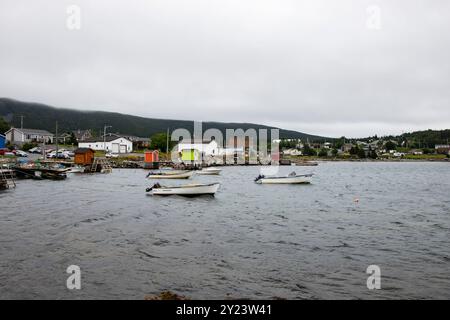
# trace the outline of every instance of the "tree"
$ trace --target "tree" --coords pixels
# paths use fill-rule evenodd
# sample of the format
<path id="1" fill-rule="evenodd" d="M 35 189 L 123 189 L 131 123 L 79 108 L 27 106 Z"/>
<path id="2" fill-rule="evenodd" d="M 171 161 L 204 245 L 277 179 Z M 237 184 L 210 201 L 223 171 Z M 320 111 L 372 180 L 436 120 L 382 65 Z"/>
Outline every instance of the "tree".
<path id="1" fill-rule="evenodd" d="M 366 158 L 366 151 L 365 153 L 364 149 L 360 148 L 358 150 L 357 156 L 358 154 L 358 157 L 362 159 Z"/>
<path id="2" fill-rule="evenodd" d="M 71 132 L 70 137 L 67 142 L 70 146 L 70 144 L 75 145 L 78 143 L 75 135 L 74 132 Z"/>
<path id="3" fill-rule="evenodd" d="M 338 148 L 337 150 L 336 148 L 332 150 L 332 154 L 335 158 L 338 154 Z"/>
<path id="4" fill-rule="evenodd" d="M 9 123 L 6 122 L 2 116 L 0 116 L 0 133 L 3 134 L 10 129 L 10 127 Z"/>
<path id="5" fill-rule="evenodd" d="M 351 155 L 357 155 L 359 153 L 359 149 L 358 146 L 352 146 L 352 147 L 349 152 Z"/>
<path id="6" fill-rule="evenodd" d="M 370 150 L 369 153 L 369 158 L 373 159 L 377 159 L 378 157 L 378 156 L 375 150 Z"/>
<path id="7" fill-rule="evenodd" d="M 318 155 L 320 157 L 327 157 L 328 155 L 328 151 L 325 149 L 321 149 Z"/>
<path id="8" fill-rule="evenodd" d="M 314 156 L 316 155 L 316 151 L 309 146 L 310 145 L 305 145 L 304 147 L 303 154 L 307 156 Z"/>
<path id="9" fill-rule="evenodd" d="M 22 146 L 22 150 L 24 151 L 28 151 L 33 148 L 37 146 L 37 143 L 36 143 L 30 142 L 32 143 L 24 143 Z"/>
<path id="10" fill-rule="evenodd" d="M 387 141 L 385 145 L 386 150 L 390 151 L 391 150 L 396 150 L 396 144 L 391 141 Z"/>
<path id="11" fill-rule="evenodd" d="M 334 146 L 337 149 L 341 149 L 345 142 L 346 138 L 344 136 L 339 139 L 335 141 Z"/>
<path id="12" fill-rule="evenodd" d="M 150 148 L 156 150 L 156 149 L 163 152 L 166 152 L 167 146 L 167 133 L 157 133 L 153 135 L 152 134 L 151 139 Z M 169 153 L 171 149 L 175 144 L 177 143 L 175 142 L 170 140 L 170 136 L 169 138 Z"/>

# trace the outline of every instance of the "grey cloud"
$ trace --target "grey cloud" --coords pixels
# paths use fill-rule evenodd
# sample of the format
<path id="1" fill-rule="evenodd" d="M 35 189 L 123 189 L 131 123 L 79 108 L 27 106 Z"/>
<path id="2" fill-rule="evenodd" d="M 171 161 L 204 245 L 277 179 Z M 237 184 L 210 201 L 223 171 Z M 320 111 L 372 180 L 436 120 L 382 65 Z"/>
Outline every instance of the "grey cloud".
<path id="1" fill-rule="evenodd" d="M 172 0 L 148 1 L 48 1 L 31 2 L 3 0 L 0 6 L 0 95 L 64 107 L 107 110 L 153 117 L 204 120 L 253 122 L 277 125 L 284 128 L 332 136 L 357 136 L 394 133 L 419 129 L 450 127 L 450 36 L 449 2 L 444 0 L 424 1 L 347 1 L 230 0 L 176 1 Z M 69 31 L 66 27 L 66 7 L 70 4 L 79 5 L 82 11 L 82 26 L 80 31 Z M 375 3 L 381 10 L 381 30 L 366 29 L 366 8 Z"/>

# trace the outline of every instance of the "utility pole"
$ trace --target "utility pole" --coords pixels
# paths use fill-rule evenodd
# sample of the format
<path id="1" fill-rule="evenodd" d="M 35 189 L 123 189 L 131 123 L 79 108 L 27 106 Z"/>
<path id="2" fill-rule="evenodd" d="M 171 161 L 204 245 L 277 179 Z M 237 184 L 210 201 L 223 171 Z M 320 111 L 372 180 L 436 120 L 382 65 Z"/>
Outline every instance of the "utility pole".
<path id="1" fill-rule="evenodd" d="M 56 142 L 55 140 L 56 146 L 56 159 L 58 159 L 58 123 L 56 120 L 56 135 L 55 133 Z"/>
<path id="2" fill-rule="evenodd" d="M 104 150 L 106 156 L 106 132 L 107 128 L 112 128 L 112 126 L 109 126 L 105 125 L 104 128 L 104 135 L 103 133 L 104 139 Z"/>
<path id="3" fill-rule="evenodd" d="M 24 116 L 22 115 L 20 116 L 21 120 L 21 131 L 23 128 L 23 120 Z"/>
<path id="4" fill-rule="evenodd" d="M 45 149 L 46 145 L 46 141 L 44 138 L 43 141 L 42 152 L 43 160 L 46 160 L 46 153 Z"/>
<path id="5" fill-rule="evenodd" d="M 166 152 L 167 162 L 169 159 L 169 153 L 168 155 L 169 147 L 169 128 L 167 128 L 166 144 Z"/>

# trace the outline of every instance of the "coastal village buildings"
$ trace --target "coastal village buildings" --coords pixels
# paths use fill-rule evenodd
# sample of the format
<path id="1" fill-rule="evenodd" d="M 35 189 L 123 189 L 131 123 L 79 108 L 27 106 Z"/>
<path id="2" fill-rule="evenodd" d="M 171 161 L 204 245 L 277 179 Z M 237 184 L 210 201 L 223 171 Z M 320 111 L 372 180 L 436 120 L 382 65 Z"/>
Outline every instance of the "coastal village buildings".
<path id="1" fill-rule="evenodd" d="M 105 138 L 99 137 L 101 138 L 95 138 L 87 139 L 83 141 L 78 143 L 78 148 L 88 148 L 92 149 L 96 151 L 102 151 L 104 150 L 111 153 L 118 154 L 130 153 L 133 152 L 133 142 L 124 137 L 113 135 L 115 136 L 106 136 Z"/>
<path id="2" fill-rule="evenodd" d="M 436 145 L 435 148 L 436 152 L 439 154 L 450 154 L 450 145 Z"/>
<path id="3" fill-rule="evenodd" d="M 354 145 L 350 143 L 346 143 L 344 144 L 343 144 L 342 148 L 341 148 L 344 153 L 346 153 L 350 152 L 350 151 L 354 146 Z"/>
<path id="4" fill-rule="evenodd" d="M 75 137 L 78 142 L 87 140 L 92 138 L 92 135 L 91 130 L 83 130 L 77 129 L 79 130 L 72 131 L 75 136 Z"/>
<path id="5" fill-rule="evenodd" d="M 54 139 L 54 135 L 46 130 L 32 129 L 26 129 L 12 128 L 5 133 L 7 141 L 13 144 L 21 145 L 25 143 L 35 142 L 42 143 L 53 143 Z"/>
<path id="6" fill-rule="evenodd" d="M 126 138 L 131 141 L 132 141 L 134 150 L 135 149 L 142 149 L 149 148 L 151 143 L 151 139 L 150 138 L 146 138 L 134 136 L 123 136 Z"/>
<path id="7" fill-rule="evenodd" d="M 122 135 L 118 133 L 107 133 L 106 136 L 109 137 L 125 138 L 133 143 L 133 150 L 149 148 L 150 147 L 151 139 L 149 138 L 145 138 L 136 136 L 128 135 Z M 102 138 L 97 138 L 100 139 L 104 139 Z"/>
<path id="8" fill-rule="evenodd" d="M 282 154 L 285 155 L 298 156 L 302 155 L 302 151 L 297 149 L 286 149 L 282 151 Z"/>
<path id="9" fill-rule="evenodd" d="M 64 144 L 65 144 L 72 138 L 71 134 L 66 132 L 67 133 L 64 133 L 58 136 L 58 142 Z"/>

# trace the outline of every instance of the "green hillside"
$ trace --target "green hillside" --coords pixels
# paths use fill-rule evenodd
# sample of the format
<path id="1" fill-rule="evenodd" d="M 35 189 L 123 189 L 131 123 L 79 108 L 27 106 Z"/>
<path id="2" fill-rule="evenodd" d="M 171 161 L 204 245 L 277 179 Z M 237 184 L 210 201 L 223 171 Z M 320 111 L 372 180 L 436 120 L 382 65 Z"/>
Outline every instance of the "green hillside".
<path id="1" fill-rule="evenodd" d="M 55 131 L 55 123 L 58 122 L 59 132 L 81 129 L 91 129 L 99 136 L 104 124 L 113 126 L 109 131 L 118 133 L 145 137 L 149 137 L 155 133 L 164 132 L 169 128 L 173 129 L 180 128 L 185 128 L 192 132 L 193 128 L 193 121 L 147 118 L 111 112 L 93 111 L 82 111 L 70 109 L 57 108 L 42 104 L 23 102 L 5 98 L 0 98 L 0 116 L 2 116 L 13 126 L 20 128 L 21 116 L 24 116 L 24 128 L 43 129 L 53 132 Z M 241 123 L 204 122 L 203 125 L 204 130 L 211 128 L 217 128 L 223 132 L 227 129 L 236 129 L 241 128 L 245 130 L 249 128 L 260 129 L 270 129 L 271 127 L 257 124 Z M 280 129 L 280 138 L 294 138 L 314 140 L 324 140 L 325 138 L 294 131 Z"/>

